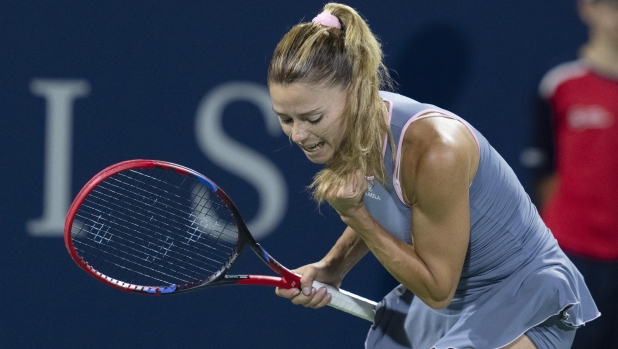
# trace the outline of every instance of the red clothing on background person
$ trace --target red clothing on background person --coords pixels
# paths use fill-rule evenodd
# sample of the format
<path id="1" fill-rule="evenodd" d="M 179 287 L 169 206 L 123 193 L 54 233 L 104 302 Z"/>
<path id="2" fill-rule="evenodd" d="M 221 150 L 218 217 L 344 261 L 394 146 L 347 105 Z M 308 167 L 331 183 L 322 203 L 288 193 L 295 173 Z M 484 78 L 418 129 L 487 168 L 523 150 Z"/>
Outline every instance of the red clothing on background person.
<path id="1" fill-rule="evenodd" d="M 564 250 L 585 257 L 604 260 L 618 260 L 618 77 L 612 77 L 596 71 L 582 60 L 562 64 L 548 72 L 541 81 L 540 90 L 541 95 L 551 106 L 553 117 L 556 173 L 559 177 L 555 194 L 551 196 L 541 210 L 542 217 Z"/>
<path id="2" fill-rule="evenodd" d="M 618 0 L 577 0 L 578 14 L 588 30 L 588 40 L 577 50 L 580 60 L 563 64 L 549 71 L 542 80 L 539 90 L 545 102 L 537 104 L 539 114 L 535 123 L 535 146 L 522 156 L 522 160 L 532 171 L 535 182 L 535 190 L 532 194 L 546 224 L 551 230 L 560 245 L 584 277 L 587 285 L 601 314 L 600 318 L 592 324 L 579 329 L 572 345 L 572 349 L 593 349 L 618 348 L 618 213 Z"/>

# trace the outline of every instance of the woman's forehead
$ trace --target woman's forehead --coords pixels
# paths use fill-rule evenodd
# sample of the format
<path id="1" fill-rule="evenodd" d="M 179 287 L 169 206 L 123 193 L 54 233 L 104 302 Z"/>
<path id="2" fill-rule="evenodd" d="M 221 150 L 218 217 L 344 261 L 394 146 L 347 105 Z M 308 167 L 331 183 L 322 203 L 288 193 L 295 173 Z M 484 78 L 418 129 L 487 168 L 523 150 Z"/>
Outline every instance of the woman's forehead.
<path id="1" fill-rule="evenodd" d="M 307 116 L 344 103 L 346 98 L 346 93 L 339 88 L 335 88 L 312 84 L 303 84 L 295 83 L 290 85 L 272 84 L 270 87 L 270 92 L 273 105 L 273 109 L 276 113 L 281 114 L 300 116 Z"/>

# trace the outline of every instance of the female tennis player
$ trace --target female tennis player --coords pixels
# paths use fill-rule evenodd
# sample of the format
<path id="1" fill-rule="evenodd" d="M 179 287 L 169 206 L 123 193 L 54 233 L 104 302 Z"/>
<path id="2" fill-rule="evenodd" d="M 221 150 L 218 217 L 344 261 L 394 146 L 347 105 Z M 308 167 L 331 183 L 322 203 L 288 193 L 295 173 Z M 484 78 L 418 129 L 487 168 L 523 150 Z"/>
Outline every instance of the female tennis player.
<path id="1" fill-rule="evenodd" d="M 310 186 L 317 202 L 328 201 L 348 226 L 323 260 L 300 268 L 302 289 L 277 289 L 276 294 L 308 307 L 321 308 L 331 299 L 325 289 L 310 289 L 313 279 L 339 287 L 347 272 L 370 250 L 385 268 L 401 283 L 380 302 L 366 342 L 366 348 L 570 348 L 577 328 L 600 315 L 579 272 L 559 248 L 551 233 L 543 223 L 512 170 L 482 135 L 467 122 L 450 112 L 397 94 L 379 91 L 390 86 L 390 78 L 383 64 L 380 44 L 357 12 L 348 6 L 331 3 L 312 22 L 298 24 L 286 34 L 275 49 L 268 71 L 268 83 L 274 111 L 278 114 L 282 128 L 312 162 L 325 165 Z"/>

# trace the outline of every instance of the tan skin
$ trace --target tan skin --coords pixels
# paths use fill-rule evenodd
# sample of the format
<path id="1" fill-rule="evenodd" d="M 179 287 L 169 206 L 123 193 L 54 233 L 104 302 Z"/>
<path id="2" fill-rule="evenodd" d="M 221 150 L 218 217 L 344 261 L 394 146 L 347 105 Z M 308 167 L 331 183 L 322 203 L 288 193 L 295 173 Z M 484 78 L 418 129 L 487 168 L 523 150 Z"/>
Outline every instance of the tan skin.
<path id="1" fill-rule="evenodd" d="M 603 0 L 592 2 L 579 0 L 578 5 L 579 15 L 583 22 L 588 26 L 589 32 L 589 40 L 583 47 L 580 54 L 589 62 L 603 73 L 618 77 L 618 0 Z"/>
<path id="2" fill-rule="evenodd" d="M 375 220 L 364 206 L 363 200 L 368 184 L 364 173 L 356 172 L 341 188 L 333 188 L 325 194 L 327 202 L 336 210 L 348 227 L 322 261 L 304 266 L 296 270 L 301 276 L 302 293 L 296 289 L 277 289 L 276 294 L 306 307 L 320 308 L 328 304 L 330 296 L 323 287 L 317 290 L 310 287 L 314 279 L 339 287 L 345 275 L 368 251 L 372 252 L 389 273 L 430 307 L 437 309 L 445 308 L 452 300 L 461 274 L 470 236 L 469 187 L 478 169 L 479 151 L 474 138 L 462 123 L 445 117 L 426 117 L 418 120 L 406 130 L 403 140 L 400 179 L 404 197 L 411 206 L 413 217 L 411 231 L 414 246 L 397 240 Z M 301 147 L 311 161 L 324 164 L 336 151 L 345 133 L 345 127 L 328 127 L 342 123 L 338 121 L 346 101 L 346 91 L 340 88 L 296 83 L 288 85 L 271 84 L 270 90 L 274 111 L 278 114 L 284 132 Z M 535 348 L 531 341 L 524 334 L 507 348 Z"/>

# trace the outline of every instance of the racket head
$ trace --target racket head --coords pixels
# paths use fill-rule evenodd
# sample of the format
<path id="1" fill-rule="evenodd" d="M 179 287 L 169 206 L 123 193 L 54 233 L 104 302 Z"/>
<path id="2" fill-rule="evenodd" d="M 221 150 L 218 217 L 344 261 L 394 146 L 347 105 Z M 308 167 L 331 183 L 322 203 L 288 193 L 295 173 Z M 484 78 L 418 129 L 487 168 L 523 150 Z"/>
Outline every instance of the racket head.
<path id="1" fill-rule="evenodd" d="M 64 234 L 65 245 L 73 260 L 90 275 L 110 286 L 127 291 L 148 294 L 169 294 L 187 291 L 219 282 L 226 282 L 225 275 L 236 259 L 246 243 L 255 243 L 232 201 L 214 182 L 198 172 L 176 164 L 154 160 L 129 160 L 111 166 L 98 173 L 82 188 L 69 209 L 65 223 Z"/>

